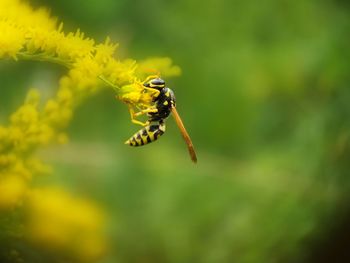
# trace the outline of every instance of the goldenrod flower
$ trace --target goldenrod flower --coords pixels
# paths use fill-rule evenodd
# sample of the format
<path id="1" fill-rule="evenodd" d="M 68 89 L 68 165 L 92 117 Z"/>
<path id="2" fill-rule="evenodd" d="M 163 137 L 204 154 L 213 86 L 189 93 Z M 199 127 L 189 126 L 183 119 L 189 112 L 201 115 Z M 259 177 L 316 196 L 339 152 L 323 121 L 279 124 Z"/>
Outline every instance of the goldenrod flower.
<path id="1" fill-rule="evenodd" d="M 30 182 L 35 175 L 50 173 L 52 169 L 36 156 L 36 150 L 52 143 L 66 143 L 68 139 L 65 131 L 73 117 L 76 107 L 87 98 L 106 87 L 112 87 L 121 101 L 136 107 L 149 107 L 153 102 L 154 94 L 145 91 L 142 80 L 149 75 L 175 76 L 180 74 L 180 68 L 172 65 L 170 58 L 154 58 L 143 61 L 138 65 L 134 59 L 117 59 L 116 55 L 118 44 L 113 44 L 108 36 L 104 43 L 96 44 L 94 40 L 85 36 L 79 29 L 74 32 L 64 33 L 63 23 L 58 24 L 57 19 L 51 17 L 47 9 L 41 8 L 35 10 L 26 3 L 19 0 L 0 0 L 0 59 L 25 60 L 33 60 L 59 64 L 67 68 L 67 74 L 61 77 L 56 94 L 46 101 L 41 101 L 39 90 L 30 89 L 23 104 L 9 117 L 8 125 L 0 126 L 0 212 L 16 208 L 25 210 L 27 216 L 24 230 L 29 243 L 40 246 L 44 250 L 69 257 L 79 262 L 93 261 L 103 255 L 107 247 L 107 241 L 104 231 L 106 223 L 104 211 L 96 204 L 84 199 L 74 197 L 61 189 L 56 188 L 32 189 Z"/>
<path id="2" fill-rule="evenodd" d="M 34 244 L 43 248 L 56 252 L 68 252 L 69 256 L 82 262 L 93 261 L 97 259 L 103 255 L 107 247 L 107 241 L 104 234 L 105 220 L 104 212 L 91 201 L 84 199 L 74 197 L 63 190 L 58 188 L 33 189 L 28 195 L 26 203 L 26 213 L 27 217 L 26 232 L 26 237 Z"/>
<path id="3" fill-rule="evenodd" d="M 137 69 L 136 74 L 142 78 L 146 78 L 148 74 L 149 75 L 160 74 L 167 77 L 179 76 L 181 73 L 181 69 L 179 66 L 173 65 L 172 60 L 168 57 L 152 57 L 145 60 L 139 62 L 139 65 Z"/>
<path id="4" fill-rule="evenodd" d="M 8 175 L 0 177 L 0 211 L 9 209 L 19 205 L 25 195 L 27 188 L 27 187 L 26 183 L 24 179 L 16 175 Z"/>

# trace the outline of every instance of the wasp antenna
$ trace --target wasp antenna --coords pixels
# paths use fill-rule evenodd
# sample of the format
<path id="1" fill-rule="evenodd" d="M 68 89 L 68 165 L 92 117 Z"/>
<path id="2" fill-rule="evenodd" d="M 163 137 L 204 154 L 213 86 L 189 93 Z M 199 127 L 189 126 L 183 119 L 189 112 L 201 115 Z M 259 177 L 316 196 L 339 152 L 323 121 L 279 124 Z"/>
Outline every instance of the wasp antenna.
<path id="1" fill-rule="evenodd" d="M 186 130 L 182 121 L 175 107 L 173 107 L 171 108 L 172 112 L 172 116 L 173 115 L 177 125 L 178 126 L 183 137 L 186 143 L 191 159 L 194 163 L 197 163 L 197 157 L 194 148 L 193 144 L 189 135 Z"/>

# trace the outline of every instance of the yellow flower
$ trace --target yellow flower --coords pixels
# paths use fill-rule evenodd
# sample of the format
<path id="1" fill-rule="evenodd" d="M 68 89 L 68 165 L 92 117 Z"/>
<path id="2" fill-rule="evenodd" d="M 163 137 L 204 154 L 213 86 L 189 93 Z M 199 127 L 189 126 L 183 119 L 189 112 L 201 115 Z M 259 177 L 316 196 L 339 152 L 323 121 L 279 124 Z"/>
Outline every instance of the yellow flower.
<path id="1" fill-rule="evenodd" d="M 75 259 L 83 261 L 93 261 L 100 257 L 105 253 L 107 246 L 107 241 L 104 234 L 106 223 L 105 215 L 94 203 L 88 200 L 74 197 L 63 190 L 58 188 L 46 188 L 44 189 L 37 189 L 33 190 L 29 193 L 27 202 L 25 203 L 27 216 L 26 235 L 31 242 L 41 247 L 56 253 L 64 253 Z"/>
<path id="2" fill-rule="evenodd" d="M 154 57 L 141 61 L 140 60 L 136 73 L 141 79 L 146 78 L 147 75 L 154 75 L 154 74 L 158 75 L 162 74 L 162 77 L 170 77 L 179 76 L 181 73 L 181 69 L 179 66 L 173 65 L 172 61 L 170 58 L 166 57 Z"/>
<path id="3" fill-rule="evenodd" d="M 26 192 L 27 188 L 26 183 L 24 179 L 16 175 L 4 175 L 0 174 L 0 211 L 3 210 L 13 208 L 19 204 L 24 196 Z"/>
<path id="4" fill-rule="evenodd" d="M 19 28 L 15 25 L 11 24 L 8 20 L 0 20 L 0 30 L 1 34 L 0 41 L 0 57 L 11 57 L 15 59 L 16 59 L 16 55 L 23 46 L 23 45 L 25 41 L 25 36 L 24 31 Z"/>
<path id="5" fill-rule="evenodd" d="M 95 50 L 95 58 L 97 62 L 101 64 L 105 64 L 111 60 L 112 59 L 117 47 L 118 47 L 118 44 L 111 43 L 111 41 L 109 37 L 107 37 L 105 41 L 105 43 L 96 45 Z"/>
<path id="6" fill-rule="evenodd" d="M 94 50 L 94 40 L 90 39 L 84 39 L 84 33 L 80 32 L 79 28 L 76 33 L 70 33 L 66 36 L 65 37 L 63 33 L 60 33 L 61 37 L 60 41 L 57 43 L 60 44 L 56 46 L 56 52 L 58 57 L 64 60 L 74 61 L 78 58 L 83 58 L 87 56 L 90 56 Z"/>
<path id="7" fill-rule="evenodd" d="M 61 255 L 64 260 L 70 259 L 80 262 L 93 262 L 104 254 L 107 248 L 107 241 L 105 233 L 106 215 L 98 205 L 89 200 L 75 197 L 61 189 L 49 187 L 41 189 L 32 189 L 31 180 L 40 174 L 52 173 L 51 167 L 43 163 L 36 154 L 37 150 L 49 144 L 69 142 L 66 129 L 73 117 L 75 109 L 89 97 L 106 87 L 113 88 L 118 98 L 129 105 L 141 108 L 152 106 L 154 94 L 144 89 L 142 80 L 148 76 L 156 74 L 165 77 L 178 76 L 181 72 L 179 67 L 173 65 L 170 58 L 152 58 L 137 64 L 135 60 L 117 58 L 115 53 L 118 46 L 107 37 L 104 43 L 96 44 L 94 40 L 86 37 L 79 29 L 75 32 L 64 33 L 63 23 L 58 24 L 56 18 L 52 18 L 45 8 L 34 9 L 24 1 L 16 0 L 0 0 L 0 59 L 32 60 L 58 64 L 67 68 L 67 74 L 60 78 L 56 95 L 40 103 L 40 93 L 34 89 L 30 90 L 24 102 L 10 117 L 7 125 L 0 126 L 0 206 L 1 212 L 16 208 L 25 210 L 24 232 L 30 245 L 36 245 L 45 252 Z"/>
<path id="8" fill-rule="evenodd" d="M 35 28 L 36 27 L 44 28 L 48 30 L 53 29 L 57 23 L 56 19 L 50 17 L 48 10 L 44 8 L 39 8 L 35 10 L 26 3 L 22 1 L 18 0 L 0 0 L 0 17 L 5 18 L 20 25 L 27 25 L 27 27 Z"/>

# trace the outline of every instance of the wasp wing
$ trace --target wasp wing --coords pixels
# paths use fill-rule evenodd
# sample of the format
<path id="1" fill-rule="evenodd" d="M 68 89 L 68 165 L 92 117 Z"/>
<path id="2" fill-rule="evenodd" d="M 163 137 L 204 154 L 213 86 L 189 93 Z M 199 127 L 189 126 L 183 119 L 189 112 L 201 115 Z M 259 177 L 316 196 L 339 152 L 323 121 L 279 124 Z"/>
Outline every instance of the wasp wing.
<path id="1" fill-rule="evenodd" d="M 180 117 L 175 107 L 172 107 L 172 114 L 176 122 L 177 126 L 178 126 L 183 137 L 187 145 L 190 156 L 192 161 L 195 163 L 197 162 L 197 157 L 195 152 L 194 147 L 189 135 L 186 130 Z"/>

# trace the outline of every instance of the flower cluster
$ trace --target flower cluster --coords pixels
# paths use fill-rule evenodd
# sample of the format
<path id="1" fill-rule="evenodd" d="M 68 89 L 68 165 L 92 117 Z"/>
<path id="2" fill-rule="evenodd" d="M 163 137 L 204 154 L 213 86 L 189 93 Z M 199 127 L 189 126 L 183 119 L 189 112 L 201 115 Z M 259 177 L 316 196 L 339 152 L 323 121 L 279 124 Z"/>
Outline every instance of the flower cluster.
<path id="1" fill-rule="evenodd" d="M 29 192 L 27 198 L 28 198 L 25 212 L 27 217 L 25 228 L 25 236 L 33 243 L 50 251 L 61 253 L 65 253 L 67 258 L 74 260 L 78 259 L 83 262 L 91 261 L 91 259 L 97 259 L 103 255 L 107 246 L 106 242 L 106 238 L 104 234 L 105 214 L 101 209 L 90 200 L 75 197 L 61 189 L 60 188 L 49 188 L 37 189 Z"/>
<path id="2" fill-rule="evenodd" d="M 107 241 L 103 231 L 106 224 L 104 214 L 98 205 L 86 200 L 74 198 L 63 190 L 47 188 L 43 189 L 33 188 L 31 184 L 32 178 L 39 174 L 52 172 L 50 167 L 42 162 L 36 155 L 36 150 L 51 143 L 64 143 L 68 141 L 65 130 L 72 119 L 75 108 L 87 98 L 106 87 L 112 87 L 117 93 L 118 97 L 135 106 L 140 102 L 147 106 L 153 99 L 143 92 L 141 80 L 149 75 L 175 76 L 180 74 L 180 68 L 172 65 L 170 58 L 153 58 L 142 61 L 138 64 L 132 59 L 116 60 L 117 44 L 113 44 L 108 37 L 104 43 L 98 44 L 79 30 L 73 33 L 63 33 L 63 23 L 52 17 L 45 8 L 33 9 L 26 3 L 19 0 L 0 0 L 0 59 L 21 60 L 32 60 L 60 64 L 68 69 L 67 75 L 61 77 L 56 94 L 46 101 L 40 101 L 40 93 L 34 89 L 30 89 L 23 104 L 10 116 L 8 125 L 0 126 L 0 213 L 10 213 L 17 209 L 24 211 L 27 216 L 24 223 L 26 227 L 24 231 L 28 241 L 48 249 L 53 248 L 61 254 L 68 254 L 80 261 L 94 260 L 104 253 Z"/>

